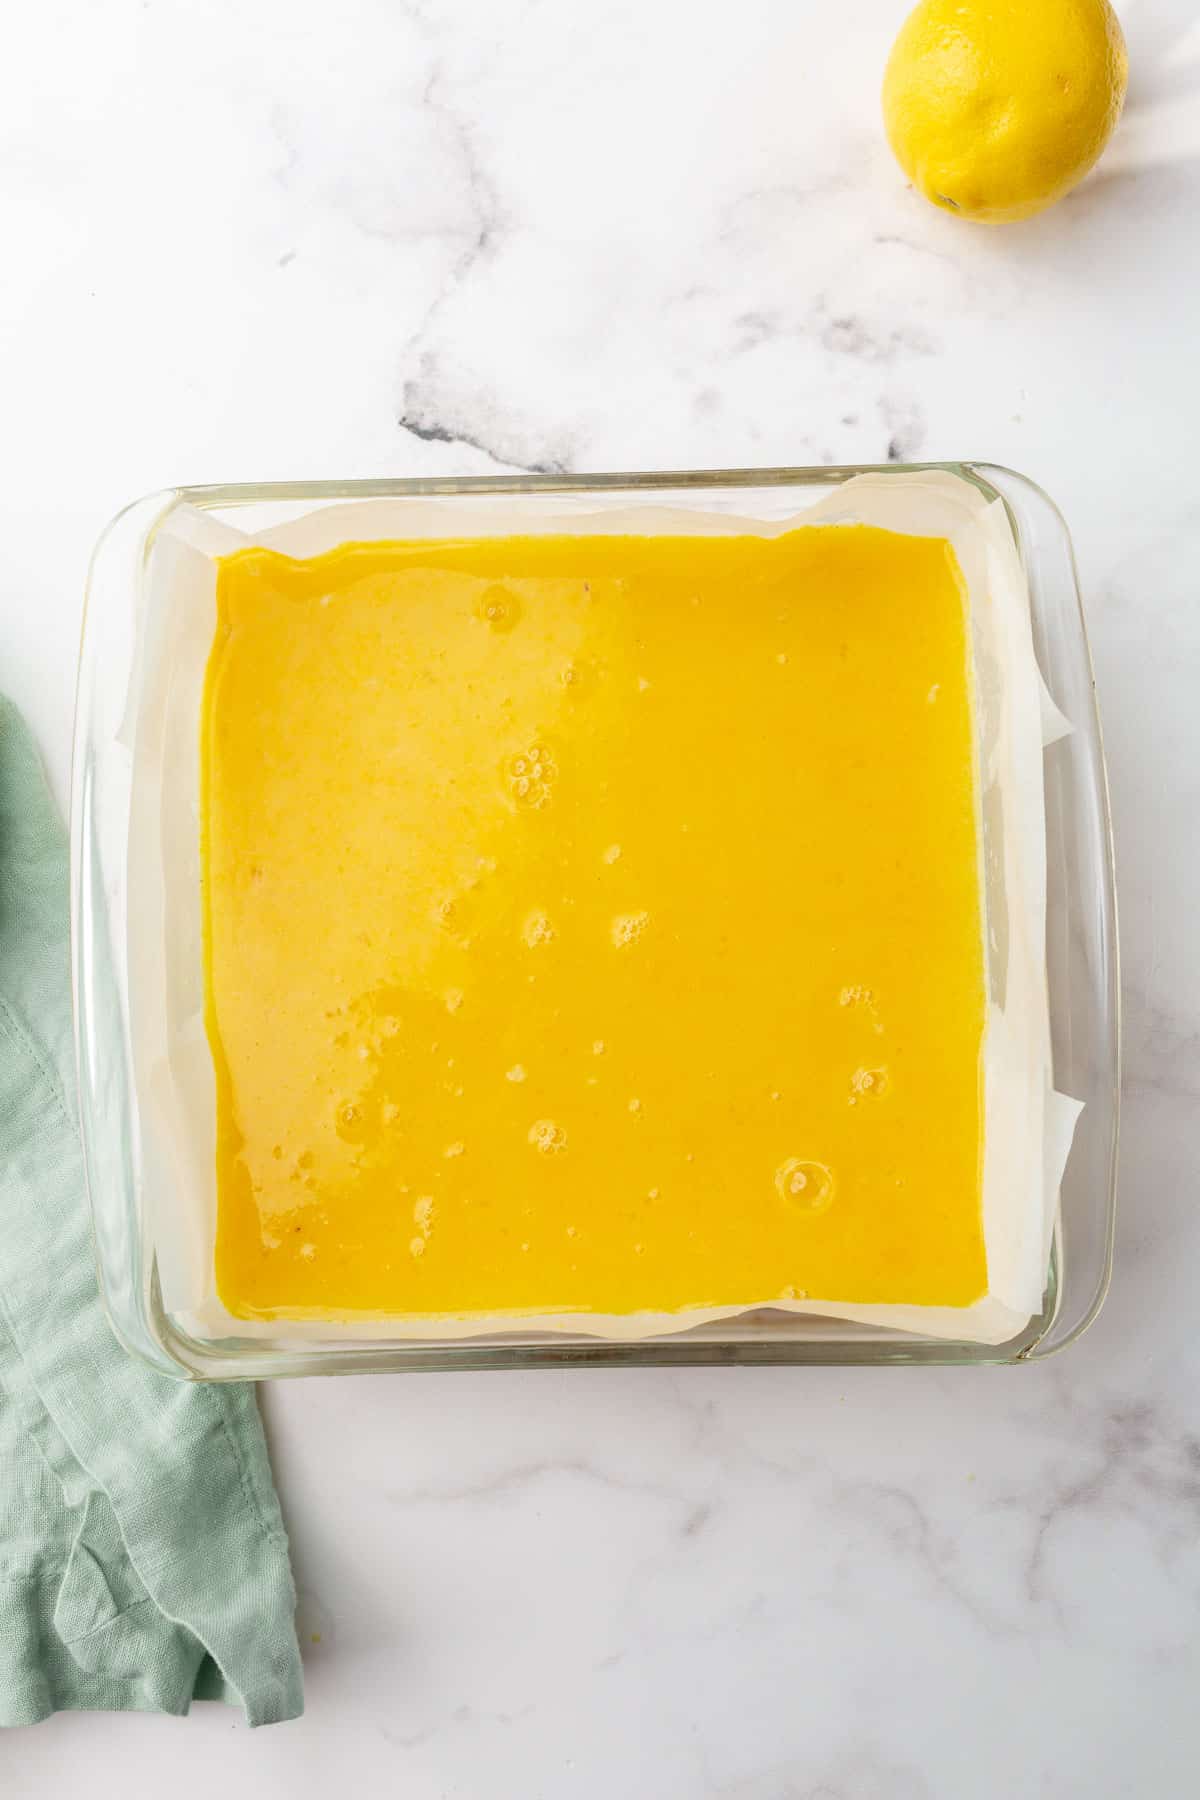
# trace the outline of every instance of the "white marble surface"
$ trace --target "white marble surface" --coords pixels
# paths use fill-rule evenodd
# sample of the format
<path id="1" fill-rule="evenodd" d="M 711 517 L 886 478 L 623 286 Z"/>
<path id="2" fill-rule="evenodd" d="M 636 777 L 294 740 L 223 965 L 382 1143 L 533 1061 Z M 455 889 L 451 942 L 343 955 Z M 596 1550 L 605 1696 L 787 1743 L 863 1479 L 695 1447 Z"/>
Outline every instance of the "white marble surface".
<path id="1" fill-rule="evenodd" d="M 4 1795 L 321 1795 L 339 1791 L 449 1800 L 961 1800 L 1194 1795 L 1200 1751 L 1200 1430 L 1194 1296 L 1199 1258 L 1200 962 L 1196 944 L 1200 746 L 1200 510 L 1194 460 L 1200 401 L 1200 31 L 1192 0 L 1129 0 L 1132 97 L 1122 136 L 1098 177 L 1047 218 L 991 233 L 938 214 L 907 191 L 880 137 L 876 85 L 906 0 L 689 0 L 251 0 L 40 0 L 7 13 L 0 69 L 0 190 L 3 194 L 0 682 L 28 711 L 64 792 L 81 587 L 90 543 L 120 503 L 171 480 L 491 470 L 510 465 L 589 469 L 973 455 L 1016 465 L 1050 489 L 1073 527 L 1090 615 L 1111 761 L 1121 873 L 1128 1037 L 1119 1253 L 1112 1299 L 1087 1339 L 1049 1366 L 986 1372 L 691 1371 L 365 1379 L 278 1387 L 264 1397 L 303 1598 L 309 1710 L 303 1722 L 250 1736 L 224 1708 L 199 1707 L 189 1720 L 62 1718 L 0 1740 Z"/>

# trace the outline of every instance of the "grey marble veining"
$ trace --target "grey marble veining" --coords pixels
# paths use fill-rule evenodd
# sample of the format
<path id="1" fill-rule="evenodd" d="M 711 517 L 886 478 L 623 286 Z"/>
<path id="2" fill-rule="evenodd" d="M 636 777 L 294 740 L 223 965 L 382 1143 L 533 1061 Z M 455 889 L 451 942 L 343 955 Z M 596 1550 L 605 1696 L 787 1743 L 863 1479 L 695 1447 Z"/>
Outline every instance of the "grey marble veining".
<path id="1" fill-rule="evenodd" d="M 277 1387 L 265 1403 L 300 1579 L 309 1686 L 307 1720 L 249 1740 L 226 1713 L 205 1707 L 189 1721 L 60 1719 L 0 1745 L 5 1792 L 127 1794 L 130 1776 L 172 1795 L 379 1793 L 462 1800 L 971 1800 L 1194 1795 L 1200 1751 L 1200 1353 L 1195 1342 L 1200 1116 L 1200 598 L 1196 297 L 1200 290 L 1200 34 L 1191 0 L 1128 0 L 1131 100 L 1119 140 L 1093 180 L 1054 212 L 1015 229 L 978 229 L 935 212 L 907 190 L 881 138 L 877 83 L 904 1 L 745 0 L 736 8 L 631 0 L 580 6 L 470 0 L 265 0 L 111 1 L 104 8 L 24 7 L 7 23 L 0 156 L 6 215 L 0 682 L 28 711 L 64 791 L 82 577 L 90 545 L 110 513 L 140 492 L 178 480 L 978 457 L 1022 468 L 1059 501 L 1075 536 L 1104 712 L 1120 865 L 1127 1055 L 1118 1263 L 1111 1301 L 1086 1340 L 1047 1367 L 989 1371 L 662 1371 L 369 1379 Z"/>

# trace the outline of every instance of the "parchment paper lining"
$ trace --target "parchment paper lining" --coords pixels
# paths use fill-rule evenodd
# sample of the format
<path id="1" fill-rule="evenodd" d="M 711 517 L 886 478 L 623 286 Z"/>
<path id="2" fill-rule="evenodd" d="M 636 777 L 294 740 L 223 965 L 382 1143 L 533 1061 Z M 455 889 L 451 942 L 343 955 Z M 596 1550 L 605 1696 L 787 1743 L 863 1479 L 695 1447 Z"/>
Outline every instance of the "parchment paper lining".
<path id="1" fill-rule="evenodd" d="M 1045 688 L 1035 660 L 1025 580 L 1005 509 L 961 477 L 938 472 L 855 477 L 805 510 L 769 518 L 770 498 L 753 518 L 711 505 L 671 508 L 601 495 L 401 498 L 360 501 L 312 510 L 253 538 L 183 505 L 160 528 L 146 573 L 141 659 L 125 717 L 136 747 L 129 857 L 131 1021 L 141 1130 L 142 1180 L 164 1307 L 194 1336 L 336 1341 L 392 1338 L 433 1342 L 516 1332 L 525 1340 L 547 1332 L 626 1340 L 674 1333 L 770 1307 L 945 1337 L 1000 1344 L 1015 1336 L 1041 1307 L 1062 1173 L 1081 1106 L 1053 1089 L 1045 960 L 1046 886 L 1042 748 L 1070 730 Z M 350 540 L 553 533 L 779 534 L 800 524 L 862 523 L 951 541 L 967 582 L 979 761 L 989 998 L 984 1057 L 985 1127 L 983 1198 L 989 1291 L 970 1308 L 857 1305 L 819 1296 L 791 1302 L 748 1295 L 745 1305 L 613 1317 L 596 1314 L 313 1318 L 247 1322 L 228 1315 L 215 1294 L 215 1082 L 204 1028 L 199 865 L 199 720 L 205 668 L 214 630 L 216 558 L 255 541 L 303 558 Z"/>

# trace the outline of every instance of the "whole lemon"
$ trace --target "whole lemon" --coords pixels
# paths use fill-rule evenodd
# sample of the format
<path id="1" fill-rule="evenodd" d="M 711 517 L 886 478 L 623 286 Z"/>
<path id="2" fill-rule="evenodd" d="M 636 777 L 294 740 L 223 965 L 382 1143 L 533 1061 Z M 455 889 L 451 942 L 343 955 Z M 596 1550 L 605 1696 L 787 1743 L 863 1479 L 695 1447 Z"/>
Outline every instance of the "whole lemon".
<path id="1" fill-rule="evenodd" d="M 1119 118 L 1127 85 L 1127 54 L 1120 26 L 1108 0 L 921 0 L 903 25 L 888 60 L 883 87 L 884 124 L 895 156 L 916 187 L 935 204 L 976 220 L 996 222 L 1020 219 L 1051 205 L 1078 183 L 1099 157 Z"/>

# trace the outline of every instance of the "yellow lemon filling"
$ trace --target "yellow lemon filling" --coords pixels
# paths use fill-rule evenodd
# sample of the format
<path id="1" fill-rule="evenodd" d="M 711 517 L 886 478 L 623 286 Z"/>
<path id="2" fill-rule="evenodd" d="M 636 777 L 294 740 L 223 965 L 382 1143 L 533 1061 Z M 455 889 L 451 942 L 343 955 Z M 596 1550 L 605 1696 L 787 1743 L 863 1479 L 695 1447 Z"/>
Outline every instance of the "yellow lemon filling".
<path id="1" fill-rule="evenodd" d="M 304 562 L 256 547 L 222 559 L 203 707 L 202 820 L 208 1034 L 217 1075 L 217 1290 L 238 1317 L 622 1314 L 808 1299 L 967 1306 L 988 1286 L 981 1211 L 984 964 L 976 774 L 965 588 L 948 544 L 861 526 L 809 526 L 776 537 L 564 536 L 350 545 Z"/>

